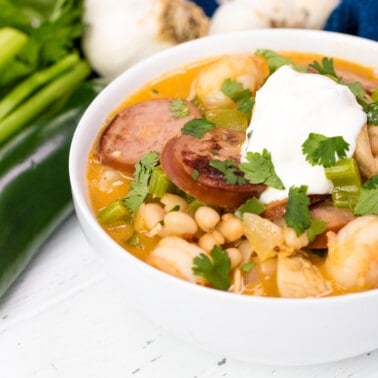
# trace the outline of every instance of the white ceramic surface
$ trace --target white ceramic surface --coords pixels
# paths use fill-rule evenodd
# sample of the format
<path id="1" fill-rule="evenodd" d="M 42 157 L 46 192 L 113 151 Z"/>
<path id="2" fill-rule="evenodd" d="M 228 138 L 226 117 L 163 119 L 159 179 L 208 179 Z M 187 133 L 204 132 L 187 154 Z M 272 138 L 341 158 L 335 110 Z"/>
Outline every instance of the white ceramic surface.
<path id="1" fill-rule="evenodd" d="M 323 55 L 338 57 L 355 61 L 378 68 L 378 43 L 346 35 L 309 30 L 269 29 L 213 36 L 190 42 L 162 52 L 132 67 L 117 78 L 93 101 L 80 121 L 73 140 L 70 157 L 70 174 L 76 212 L 83 230 L 93 248 L 103 259 L 104 265 L 123 288 L 125 297 L 153 321 L 176 335 L 205 349 L 241 360 L 274 365 L 301 365 L 330 362 L 365 353 L 378 347 L 378 290 L 344 296 L 318 299 L 296 299 L 262 298 L 236 295 L 193 285 L 160 272 L 140 261 L 117 245 L 97 224 L 88 202 L 85 178 L 86 160 L 90 147 L 104 119 L 124 98 L 145 83 L 168 70 L 197 59 L 226 52 L 233 53 L 263 48 L 317 52 Z"/>

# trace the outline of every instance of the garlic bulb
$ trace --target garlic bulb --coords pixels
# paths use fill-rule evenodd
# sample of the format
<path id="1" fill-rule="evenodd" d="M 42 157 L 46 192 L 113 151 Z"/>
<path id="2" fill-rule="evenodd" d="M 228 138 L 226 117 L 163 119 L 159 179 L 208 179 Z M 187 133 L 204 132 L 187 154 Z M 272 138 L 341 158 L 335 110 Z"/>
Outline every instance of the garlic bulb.
<path id="1" fill-rule="evenodd" d="M 86 0 L 83 20 L 88 26 L 83 38 L 83 50 L 87 59 L 95 71 L 100 75 L 108 79 L 113 78 L 138 61 L 152 54 L 179 43 L 206 35 L 208 30 L 208 19 L 200 7 L 189 1 L 184 0 Z"/>
<path id="2" fill-rule="evenodd" d="M 235 0 L 223 0 L 210 21 L 209 34 L 213 34 L 231 31 L 264 28 L 283 27 L 294 28 L 321 28 L 331 12 L 341 0 Z"/>

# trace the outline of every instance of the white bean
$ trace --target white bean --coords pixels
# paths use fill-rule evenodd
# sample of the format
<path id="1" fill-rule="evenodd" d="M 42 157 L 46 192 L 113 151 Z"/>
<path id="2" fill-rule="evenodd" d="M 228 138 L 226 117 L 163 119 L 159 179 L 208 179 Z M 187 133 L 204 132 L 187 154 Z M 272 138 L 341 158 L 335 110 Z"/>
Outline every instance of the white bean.
<path id="1" fill-rule="evenodd" d="M 145 205 L 144 214 L 144 222 L 148 231 L 153 230 L 151 229 L 157 225 L 155 224 L 157 224 L 162 221 L 166 213 L 165 212 L 163 208 L 157 203 L 149 203 Z"/>
<path id="2" fill-rule="evenodd" d="M 188 204 L 187 204 L 186 200 L 178 195 L 170 193 L 166 193 L 161 197 L 160 201 L 164 206 L 164 210 L 167 212 L 172 211 L 173 209 L 181 211 L 185 210 Z"/>
<path id="3" fill-rule="evenodd" d="M 219 232 L 215 230 L 214 231 L 203 234 L 199 239 L 198 244 L 201 248 L 209 252 L 210 252 L 215 245 L 220 245 L 224 244 L 225 240 L 223 236 L 220 232 Z"/>
<path id="4" fill-rule="evenodd" d="M 244 230 L 242 221 L 231 213 L 228 213 L 223 215 L 221 220 L 219 224 L 217 226 L 217 230 L 222 233 L 227 242 L 233 242 L 239 239 L 243 236 Z"/>
<path id="5" fill-rule="evenodd" d="M 198 227 L 195 221 L 189 214 L 179 211 L 173 211 L 166 213 L 163 220 L 164 226 L 163 225 L 162 235 L 166 236 L 171 235 L 179 235 L 188 234 L 193 235 L 198 231 Z"/>
<path id="6" fill-rule="evenodd" d="M 208 232 L 214 228 L 220 220 L 220 216 L 217 211 L 212 208 L 208 206 L 200 206 L 195 212 L 194 217 L 197 223 L 201 230 L 205 231 L 203 232 Z"/>
<path id="7" fill-rule="evenodd" d="M 242 255 L 239 249 L 237 248 L 232 247 L 226 249 L 227 252 L 231 262 L 231 269 L 233 269 L 239 265 L 241 263 L 242 259 Z"/>

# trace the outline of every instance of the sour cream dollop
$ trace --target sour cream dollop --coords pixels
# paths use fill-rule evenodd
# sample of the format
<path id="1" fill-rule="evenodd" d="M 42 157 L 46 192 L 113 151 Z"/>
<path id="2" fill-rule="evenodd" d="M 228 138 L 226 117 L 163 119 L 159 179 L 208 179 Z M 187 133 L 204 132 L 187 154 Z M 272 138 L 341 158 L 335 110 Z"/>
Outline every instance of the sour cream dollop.
<path id="1" fill-rule="evenodd" d="M 242 161 L 246 161 L 247 152 L 262 152 L 264 148 L 270 152 L 275 170 L 286 189 L 280 190 L 268 187 L 262 194 L 260 198 L 265 203 L 275 200 L 287 198 L 290 186 L 308 185 L 308 194 L 326 194 L 331 192 L 332 184 L 326 177 L 323 166 L 312 166 L 306 160 L 302 152 L 302 145 L 311 133 L 318 133 L 328 137 L 337 136 L 342 136 L 349 145 L 348 157 L 353 155 L 356 144 L 356 139 L 362 127 L 366 124 L 367 116 L 348 87 L 337 83 L 324 75 L 297 72 L 289 66 L 282 66 L 268 78 L 265 84 L 257 91 L 252 118 L 247 131 L 247 138 L 242 148 Z"/>

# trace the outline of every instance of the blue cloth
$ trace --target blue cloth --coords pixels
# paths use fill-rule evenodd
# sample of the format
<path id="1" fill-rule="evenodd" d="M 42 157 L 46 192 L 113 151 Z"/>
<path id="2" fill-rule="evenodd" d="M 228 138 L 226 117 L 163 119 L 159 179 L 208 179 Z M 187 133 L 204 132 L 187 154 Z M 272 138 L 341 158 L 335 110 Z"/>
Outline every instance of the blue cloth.
<path id="1" fill-rule="evenodd" d="M 196 3 L 203 8 L 203 9 L 210 18 L 218 6 L 218 4 L 216 0 L 194 0 L 195 4 Z"/>
<path id="2" fill-rule="evenodd" d="M 340 4 L 334 10 L 329 17 L 324 27 L 324 30 L 333 31 L 360 36 L 378 41 L 378 0 L 342 0 Z M 217 0 L 193 0 L 203 8 L 206 14 L 211 17 L 218 5 Z"/>
<path id="3" fill-rule="evenodd" d="M 378 0 L 343 0 L 334 10 L 329 17 L 324 27 L 325 30 L 331 31 L 335 31 L 359 36 L 377 41 L 378 41 Z"/>

